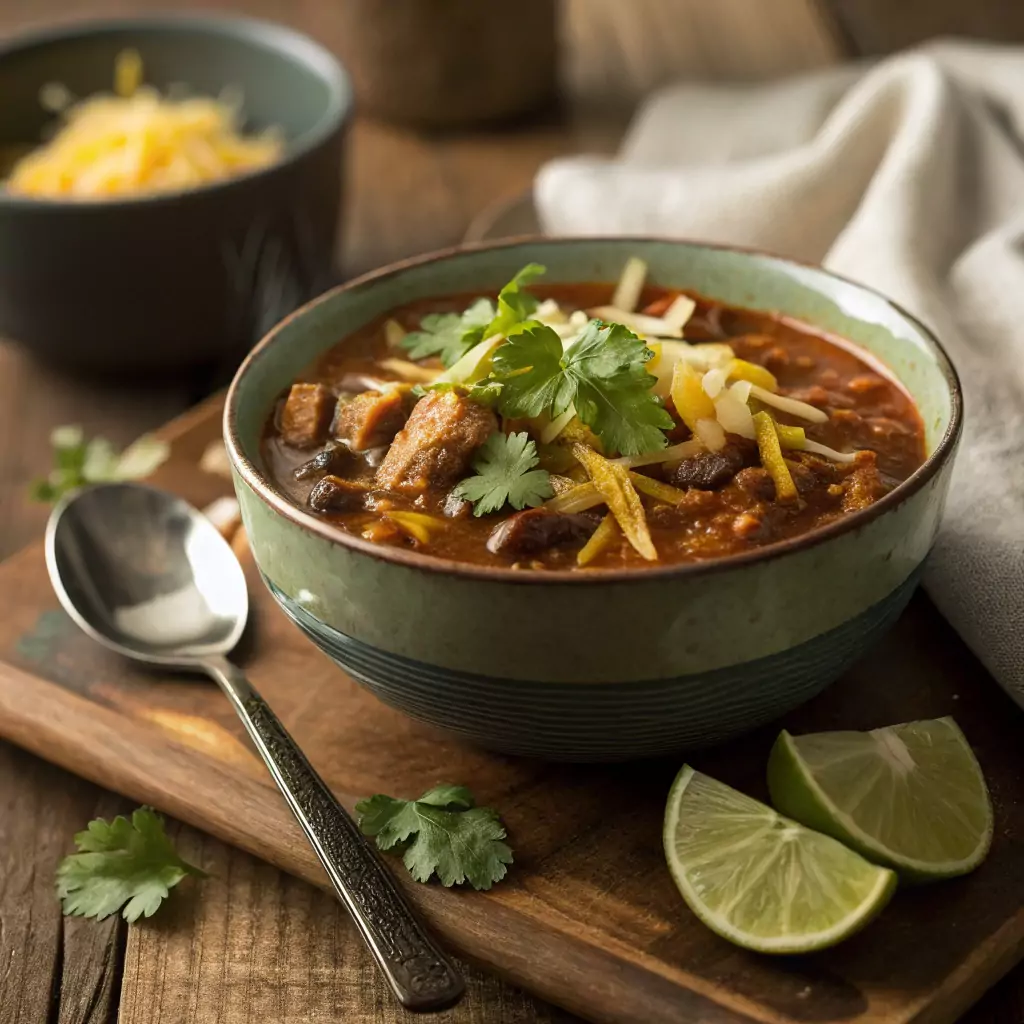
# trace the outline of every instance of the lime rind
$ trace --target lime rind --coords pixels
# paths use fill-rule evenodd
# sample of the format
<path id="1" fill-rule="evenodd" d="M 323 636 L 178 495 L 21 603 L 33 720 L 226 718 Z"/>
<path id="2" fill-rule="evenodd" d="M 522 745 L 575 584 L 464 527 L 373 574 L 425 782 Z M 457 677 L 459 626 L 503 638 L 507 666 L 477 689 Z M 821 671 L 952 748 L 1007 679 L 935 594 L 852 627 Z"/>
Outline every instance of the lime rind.
<path id="1" fill-rule="evenodd" d="M 783 729 L 772 749 L 768 769 L 768 783 L 772 802 L 779 810 L 808 827 L 836 838 L 875 863 L 894 869 L 907 881 L 928 881 L 954 877 L 968 873 L 978 867 L 990 850 L 993 834 L 993 818 L 991 801 L 980 766 L 964 735 L 951 717 L 927 722 L 913 723 L 877 730 L 872 734 L 814 734 L 809 737 L 794 737 Z M 834 743 L 838 759 L 846 736 L 846 758 L 864 761 L 869 755 L 863 737 L 871 735 L 888 744 L 891 737 L 915 729 L 943 730 L 955 745 L 970 786 L 970 796 L 983 823 L 979 830 L 964 820 L 965 831 L 975 829 L 976 841 L 962 856 L 925 859 L 902 853 L 866 830 L 822 788 L 798 747 L 801 741 L 817 740 Z M 857 806 L 869 798 L 874 780 L 865 776 L 858 792 L 850 794 L 850 805 Z M 916 806 L 909 808 L 920 814 L 924 808 Z"/>
<path id="2" fill-rule="evenodd" d="M 837 944 L 868 924 L 888 902 L 896 886 L 896 874 L 871 864 L 835 840 L 785 818 L 767 806 L 684 765 L 670 790 L 664 825 L 664 846 L 669 869 L 683 899 L 704 924 L 729 941 L 757 952 L 773 954 L 809 953 Z M 687 857 L 680 856 L 681 819 L 689 788 L 695 779 L 702 792 L 695 797 L 700 803 L 685 809 L 687 814 L 699 818 L 706 826 L 689 832 Z M 825 927 L 802 928 L 792 917 L 807 916 L 810 904 L 826 921 Z M 724 907 L 714 905 L 714 897 L 728 898 Z M 850 909 L 838 916 L 834 910 L 845 905 Z"/>

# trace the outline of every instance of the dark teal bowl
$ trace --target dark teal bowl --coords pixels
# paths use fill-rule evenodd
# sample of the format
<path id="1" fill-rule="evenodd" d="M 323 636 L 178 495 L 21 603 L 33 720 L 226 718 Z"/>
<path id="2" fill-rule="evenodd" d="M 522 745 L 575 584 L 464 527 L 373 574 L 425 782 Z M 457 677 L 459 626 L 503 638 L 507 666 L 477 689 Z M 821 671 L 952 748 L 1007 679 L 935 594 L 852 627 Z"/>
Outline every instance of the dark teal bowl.
<path id="1" fill-rule="evenodd" d="M 235 362 L 271 325 L 330 284 L 340 206 L 343 135 L 352 101 L 347 77 L 333 57 L 315 42 L 286 28 L 253 20 L 206 15 L 89 22 L 17 37 L 0 45 L 0 150 L 37 143 L 52 122 L 38 101 L 41 87 L 59 81 L 80 97 L 111 89 L 115 57 L 127 47 L 141 52 L 146 82 L 163 90 L 183 83 L 191 93 L 217 96 L 226 86 L 242 90 L 248 130 L 279 125 L 287 140 L 286 156 L 273 166 L 221 183 L 169 195 L 83 202 L 22 198 L 0 191 L 0 335 L 13 339 L 54 365 L 129 373 Z"/>
<path id="2" fill-rule="evenodd" d="M 816 694 L 834 680 L 892 624 L 908 600 L 938 528 L 963 417 L 959 387 L 951 365 L 927 329 L 880 295 L 821 270 L 761 254 L 692 243 L 643 239 L 531 239 L 456 250 L 389 267 L 328 293 L 279 325 L 243 364 L 227 396 L 225 435 L 244 521 L 256 562 L 280 606 L 321 649 L 382 700 L 425 722 L 501 751 L 559 759 L 601 760 L 660 755 L 712 744 L 764 724 Z M 406 301 L 444 294 L 493 292 L 526 262 L 541 262 L 552 282 L 614 281 L 627 257 L 646 259 L 655 282 L 689 289 L 737 305 L 783 312 L 852 340 L 888 366 L 916 400 L 925 424 L 929 459 L 913 476 L 876 504 L 811 534 L 755 552 L 696 564 L 625 570 L 527 572 L 462 565 L 410 550 L 378 546 L 339 531 L 289 502 L 268 480 L 258 446 L 266 419 L 283 388 L 319 354 L 362 324 Z"/>

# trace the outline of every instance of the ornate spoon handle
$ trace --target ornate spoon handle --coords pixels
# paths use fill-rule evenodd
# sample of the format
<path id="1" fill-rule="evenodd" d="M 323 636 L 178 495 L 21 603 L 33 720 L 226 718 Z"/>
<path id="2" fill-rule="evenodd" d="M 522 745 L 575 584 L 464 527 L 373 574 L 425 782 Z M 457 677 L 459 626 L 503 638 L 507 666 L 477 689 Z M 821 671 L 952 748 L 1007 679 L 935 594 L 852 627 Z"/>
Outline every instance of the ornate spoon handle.
<path id="1" fill-rule="evenodd" d="M 235 665 L 220 657 L 207 659 L 203 666 L 229 697 L 252 740 L 323 865 L 342 903 L 346 906 L 400 1003 L 411 1011 L 434 1011 L 454 1005 L 464 993 L 463 978 L 423 929 L 386 868 L 264 700 Z"/>

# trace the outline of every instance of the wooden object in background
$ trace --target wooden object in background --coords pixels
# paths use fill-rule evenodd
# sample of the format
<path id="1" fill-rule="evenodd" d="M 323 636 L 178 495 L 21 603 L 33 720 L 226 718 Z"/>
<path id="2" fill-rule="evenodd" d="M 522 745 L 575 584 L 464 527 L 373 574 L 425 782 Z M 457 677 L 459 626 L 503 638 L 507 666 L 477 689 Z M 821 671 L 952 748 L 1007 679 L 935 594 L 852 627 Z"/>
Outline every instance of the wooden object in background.
<path id="1" fill-rule="evenodd" d="M 654 87 L 676 80 L 756 80 L 823 67 L 843 58 L 842 46 L 815 0 L 591 0 L 565 0 L 565 77 L 570 94 L 614 103 L 635 102 Z M 613 62 L 600 59 L 605 53 L 616 53 Z"/>
<path id="2" fill-rule="evenodd" d="M 1024 954 L 1024 778 L 1018 753 L 1023 717 L 921 598 L 884 643 L 832 689 L 784 721 L 792 731 L 865 727 L 954 712 L 978 754 L 993 791 L 998 832 L 990 859 L 975 875 L 944 885 L 907 891 L 861 936 L 833 951 L 797 962 L 753 956 L 717 939 L 686 910 L 664 867 L 660 841 L 662 803 L 677 762 L 659 762 L 607 767 L 560 766 L 498 756 L 471 748 L 380 705 L 312 647 L 274 605 L 248 560 L 255 621 L 245 668 L 344 804 L 375 791 L 407 796 L 439 781 L 470 781 L 480 802 L 501 809 L 516 855 L 516 865 L 504 883 L 485 895 L 414 884 L 397 871 L 410 896 L 454 950 L 584 1017 L 609 1024 L 670 1024 L 688 1016 L 719 1024 L 815 1020 L 894 1024 L 951 1021 Z M 30 547 L 0 568 L 0 733 L 32 750 L 113 789 L 166 811 L 318 885 L 326 885 L 322 870 L 219 692 L 207 682 L 148 673 L 96 646 L 55 607 L 38 547 Z M 175 453 L 156 481 L 202 505 L 227 489 L 227 481 L 197 471 L 198 455 L 219 431 L 219 407 L 213 401 L 170 427 Z M 697 767 L 758 796 L 764 793 L 764 766 L 775 727 L 694 758 Z"/>
<path id="3" fill-rule="evenodd" d="M 371 0 L 333 0 L 331 32 L 335 47 L 352 78 L 360 111 L 397 123 L 429 128 L 465 127 L 533 111 L 554 99 L 557 77 L 556 0 Z"/>
<path id="4" fill-rule="evenodd" d="M 834 16 L 837 37 L 851 53 L 870 56 L 888 54 L 935 37 L 958 36 L 1010 44 L 1024 40 L 1024 4 L 1017 0 L 817 0 L 825 12 Z"/>

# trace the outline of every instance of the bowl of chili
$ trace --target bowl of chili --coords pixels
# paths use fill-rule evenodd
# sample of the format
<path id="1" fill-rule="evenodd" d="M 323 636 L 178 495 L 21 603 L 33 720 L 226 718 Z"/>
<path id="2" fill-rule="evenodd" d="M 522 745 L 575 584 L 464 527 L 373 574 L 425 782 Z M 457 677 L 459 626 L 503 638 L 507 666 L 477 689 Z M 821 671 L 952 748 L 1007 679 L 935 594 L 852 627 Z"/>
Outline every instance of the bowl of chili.
<path id="1" fill-rule="evenodd" d="M 963 419 L 956 371 L 929 330 L 885 297 L 824 270 L 756 252 L 681 240 L 531 238 L 450 250 L 387 267 L 329 292 L 281 323 L 242 364 L 227 397 L 225 436 L 244 522 L 260 572 L 281 607 L 337 664 L 388 704 L 473 742 L 516 754 L 575 760 L 605 760 L 660 755 L 714 743 L 770 721 L 827 687 L 890 626 L 908 601 L 937 531 Z"/>

